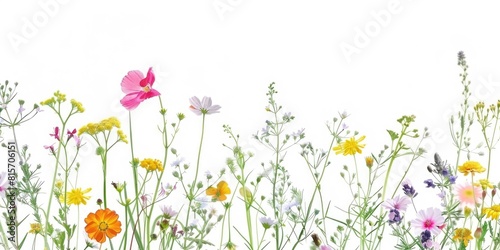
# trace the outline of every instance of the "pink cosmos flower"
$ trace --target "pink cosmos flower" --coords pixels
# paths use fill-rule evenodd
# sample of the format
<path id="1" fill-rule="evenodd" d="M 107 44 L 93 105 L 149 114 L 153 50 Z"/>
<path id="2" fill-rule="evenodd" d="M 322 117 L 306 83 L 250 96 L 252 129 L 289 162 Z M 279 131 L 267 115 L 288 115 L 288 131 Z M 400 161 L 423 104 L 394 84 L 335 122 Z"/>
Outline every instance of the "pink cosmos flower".
<path id="1" fill-rule="evenodd" d="M 382 206 L 383 207 L 390 210 L 394 209 L 402 211 L 406 211 L 408 205 L 411 204 L 411 200 L 406 196 L 402 196 L 398 195 L 392 199 L 387 200 L 381 204 Z"/>
<path id="2" fill-rule="evenodd" d="M 152 86 L 155 80 L 155 76 L 153 72 L 151 66 L 145 78 L 141 71 L 135 70 L 129 71 L 127 75 L 122 79 L 121 86 L 122 90 L 126 95 L 119 102 L 128 110 L 132 110 L 136 108 L 141 102 L 152 97 L 159 96 L 160 94 L 157 90 L 153 89 Z"/>
<path id="3" fill-rule="evenodd" d="M 219 113 L 218 109 L 222 108 L 218 105 L 212 105 L 212 101 L 210 97 L 203 97 L 201 103 L 198 97 L 194 96 L 189 99 L 191 105 L 190 105 L 189 109 L 198 115 L 207 114 Z"/>
<path id="4" fill-rule="evenodd" d="M 463 207 L 467 206 L 470 207 L 475 207 L 476 203 L 480 203 L 482 198 L 482 191 L 481 187 L 474 186 L 470 183 L 457 183 L 454 187 L 454 192 Z"/>
<path id="5" fill-rule="evenodd" d="M 411 223 L 412 227 L 416 229 L 420 232 L 427 230 L 431 232 L 434 235 L 438 235 L 441 230 L 439 227 L 444 224 L 445 220 L 441 213 L 441 212 L 442 211 L 437 208 L 428 208 L 424 211 L 425 210 L 420 210 L 417 215 L 417 218 L 411 221 Z"/>

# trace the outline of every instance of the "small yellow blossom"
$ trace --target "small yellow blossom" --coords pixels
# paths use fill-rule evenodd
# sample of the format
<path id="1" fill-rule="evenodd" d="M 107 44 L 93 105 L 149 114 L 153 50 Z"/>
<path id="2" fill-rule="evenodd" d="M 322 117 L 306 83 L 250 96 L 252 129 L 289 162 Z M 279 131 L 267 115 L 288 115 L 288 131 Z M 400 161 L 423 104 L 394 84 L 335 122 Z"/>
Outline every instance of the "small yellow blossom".
<path id="1" fill-rule="evenodd" d="M 481 173 L 485 171 L 486 170 L 485 168 L 481 166 L 481 164 L 475 161 L 466 161 L 464 164 L 458 167 L 458 171 L 465 175 L 466 176 L 470 173 L 473 177 L 475 173 Z"/>
<path id="2" fill-rule="evenodd" d="M 226 181 L 221 181 L 217 184 L 217 188 L 213 187 L 209 187 L 206 191 L 206 195 L 211 196 L 213 200 L 223 201 L 227 199 L 227 194 L 231 194 L 231 191 Z"/>
<path id="3" fill-rule="evenodd" d="M 121 129 L 118 129 L 117 132 L 119 139 L 125 143 L 129 144 L 128 143 L 128 141 L 127 137 Z"/>
<path id="4" fill-rule="evenodd" d="M 61 179 L 57 179 L 59 180 L 56 180 L 55 185 L 56 188 L 61 189 L 64 183 Z"/>
<path id="5" fill-rule="evenodd" d="M 88 188 L 82 191 L 81 188 L 76 188 L 66 193 L 66 204 L 69 205 L 82 205 L 80 204 L 86 205 L 88 200 L 90 199 L 90 196 L 86 196 L 85 194 L 89 193 L 91 190 L 91 188 Z M 65 196 L 61 195 L 59 198 L 60 202 L 64 203 Z"/>
<path id="6" fill-rule="evenodd" d="M 486 190 L 488 188 L 493 189 L 494 187 L 495 186 L 488 181 L 490 180 L 484 179 L 480 179 L 478 183 L 474 183 L 474 186 L 478 186 L 482 187 L 483 190 Z"/>
<path id="7" fill-rule="evenodd" d="M 72 105 L 72 106 L 76 108 L 78 112 L 83 113 L 85 110 L 82 104 L 82 103 L 79 102 L 73 99 L 70 100 L 72 101 L 70 101 Z"/>
<path id="8" fill-rule="evenodd" d="M 500 205 L 494 205 L 490 207 L 486 207 L 482 209 L 482 214 L 485 215 L 487 216 L 485 217 L 492 219 L 492 220 L 496 220 L 499 218 L 500 214 Z"/>
<path id="9" fill-rule="evenodd" d="M 41 224 L 39 223 L 30 223 L 30 228 L 29 233 L 34 234 L 38 234 L 42 231 Z"/>
<path id="10" fill-rule="evenodd" d="M 54 104 L 55 102 L 55 98 L 53 97 L 50 98 L 44 101 L 40 102 L 40 105 L 45 106 L 50 106 Z"/>
<path id="11" fill-rule="evenodd" d="M 455 233 L 453 237 L 453 240 L 456 241 L 460 241 L 464 243 L 465 247 L 467 247 L 470 240 L 474 239 L 473 238 L 469 229 L 465 228 L 457 228 L 456 230 L 455 228 Z"/>
<path id="12" fill-rule="evenodd" d="M 374 165 L 373 164 L 374 160 L 372 156 L 368 156 L 366 157 L 365 158 L 365 162 L 367 167 L 370 168 Z"/>
<path id="13" fill-rule="evenodd" d="M 156 159 L 146 158 L 140 162 L 140 166 L 144 168 L 148 171 L 153 171 L 157 170 L 159 171 L 163 171 L 163 165 L 161 161 Z"/>
<path id="14" fill-rule="evenodd" d="M 357 140 L 353 137 L 351 138 L 333 148 L 336 154 L 341 154 L 341 152 L 344 156 L 349 155 L 354 155 L 357 153 L 362 153 L 361 149 L 365 147 L 365 144 L 360 144 L 360 142 L 364 140 L 366 136 L 362 136 Z"/>
<path id="15" fill-rule="evenodd" d="M 59 90 L 54 93 L 54 97 L 55 97 L 57 102 L 61 103 L 66 101 L 66 95 L 62 93 Z"/>

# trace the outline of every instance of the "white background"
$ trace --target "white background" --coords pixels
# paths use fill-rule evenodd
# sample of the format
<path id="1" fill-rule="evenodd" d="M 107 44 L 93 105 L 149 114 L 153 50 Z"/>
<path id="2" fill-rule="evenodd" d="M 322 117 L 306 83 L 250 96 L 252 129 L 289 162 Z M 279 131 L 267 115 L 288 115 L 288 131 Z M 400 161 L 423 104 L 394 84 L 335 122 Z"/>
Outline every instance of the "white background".
<path id="1" fill-rule="evenodd" d="M 403 115 L 413 114 L 417 117 L 416 128 L 428 127 L 433 137 L 425 145 L 429 152 L 426 159 L 409 173 L 423 175 L 433 153 L 439 151 L 444 159 L 455 162 L 455 154 L 449 138 L 448 120 L 461 101 L 460 69 L 457 65 L 457 52 L 463 50 L 469 63 L 473 105 L 478 100 L 493 102 L 500 98 L 499 4 L 494 1 L 412 1 L 408 0 L 362 1 L 262 1 L 238 0 L 176 1 L 74 1 L 41 0 L 29 2 L 0 1 L 0 81 L 19 82 L 19 98 L 26 100 L 26 108 L 51 96 L 54 91 L 59 90 L 84 104 L 86 111 L 74 119 L 70 126 L 77 128 L 88 122 L 95 122 L 110 116 L 117 116 L 125 126 L 128 114 L 118 101 L 124 96 L 120 89 L 121 78 L 130 70 L 146 71 L 152 65 L 156 74 L 155 88 L 160 91 L 172 123 L 177 112 L 187 114 L 175 148 L 194 165 L 196 158 L 201 119 L 188 110 L 190 96 L 211 96 L 214 103 L 222 106 L 221 113 L 207 117 L 207 130 L 201 168 L 216 171 L 223 167 L 228 154 L 220 144 L 229 142 L 222 131 L 222 124 L 229 124 L 241 137 L 241 144 L 257 153 L 263 150 L 249 137 L 264 126 L 269 114 L 265 113 L 267 85 L 276 81 L 278 103 L 297 118 L 288 132 L 305 127 L 307 140 L 322 148 L 328 147 L 329 137 L 324 123 L 345 110 L 351 115 L 346 122 L 349 128 L 367 136 L 364 154 L 376 153 L 389 142 L 385 129 L 399 129 L 395 120 Z M 157 100 L 152 98 L 133 111 L 137 157 L 162 158 L 156 125 L 159 121 Z M 51 172 L 53 163 L 42 147 L 52 143 L 49 134 L 55 125 L 55 116 L 46 110 L 20 130 L 20 144 L 29 144 L 33 156 L 32 164 L 41 163 L 46 172 Z M 80 182 L 82 187 L 91 186 L 100 167 L 92 148 L 85 148 L 80 160 L 83 170 Z M 121 145 L 111 153 L 116 154 L 111 169 L 116 181 L 124 180 L 122 167 L 128 170 L 128 145 Z M 297 185 L 307 186 L 308 181 L 297 177 L 307 172 L 302 162 L 290 161 L 290 172 Z M 336 157 L 329 172 L 331 183 L 339 183 L 342 158 Z M 91 200 L 91 206 L 82 208 L 82 215 L 97 208 Z M 337 185 L 326 191 L 338 198 Z M 422 188 L 421 179 L 415 178 L 416 187 Z M 99 194 L 97 186 L 92 193 L 93 199 Z M 258 172 L 259 159 L 252 162 Z M 4 138 L 11 138 L 4 128 Z"/>

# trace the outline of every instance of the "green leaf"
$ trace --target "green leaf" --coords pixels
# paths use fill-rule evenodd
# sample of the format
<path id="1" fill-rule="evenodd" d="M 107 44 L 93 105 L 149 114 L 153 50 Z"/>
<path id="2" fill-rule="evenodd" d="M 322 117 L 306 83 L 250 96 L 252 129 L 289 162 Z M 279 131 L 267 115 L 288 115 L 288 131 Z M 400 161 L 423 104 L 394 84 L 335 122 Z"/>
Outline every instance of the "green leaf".
<path id="1" fill-rule="evenodd" d="M 398 133 L 395 132 L 391 130 L 387 130 L 387 131 L 389 134 L 391 138 L 392 141 L 393 139 L 393 141 L 399 138 L 399 137 Z"/>

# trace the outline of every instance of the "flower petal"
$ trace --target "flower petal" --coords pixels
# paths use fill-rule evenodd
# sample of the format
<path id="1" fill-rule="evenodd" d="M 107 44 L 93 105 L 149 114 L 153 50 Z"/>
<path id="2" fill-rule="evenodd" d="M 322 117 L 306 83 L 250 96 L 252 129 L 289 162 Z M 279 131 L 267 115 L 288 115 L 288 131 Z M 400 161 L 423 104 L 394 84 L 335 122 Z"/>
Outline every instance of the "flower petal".
<path id="1" fill-rule="evenodd" d="M 134 71 L 129 71 L 127 75 L 122 79 L 121 85 L 122 91 L 126 94 L 133 92 L 141 91 L 142 88 L 140 84 L 141 80 L 143 80 L 144 76 L 143 73 L 137 70 L 132 70 Z"/>
<path id="2" fill-rule="evenodd" d="M 155 76 L 152 70 L 152 67 L 150 67 L 147 73 L 147 74 L 146 78 L 140 80 L 139 83 L 140 86 L 143 87 L 147 86 L 149 83 L 149 86 L 152 86 L 155 81 Z"/>

